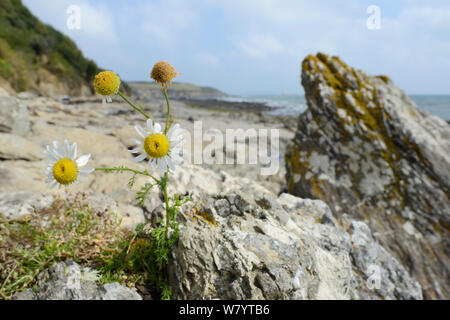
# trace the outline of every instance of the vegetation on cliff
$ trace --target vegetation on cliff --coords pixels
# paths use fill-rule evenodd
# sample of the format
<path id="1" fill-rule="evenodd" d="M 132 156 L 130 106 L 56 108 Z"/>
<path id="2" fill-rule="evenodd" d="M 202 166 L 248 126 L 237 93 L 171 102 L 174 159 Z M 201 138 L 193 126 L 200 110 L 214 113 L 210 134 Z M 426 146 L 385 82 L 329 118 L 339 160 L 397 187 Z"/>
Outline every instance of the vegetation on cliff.
<path id="1" fill-rule="evenodd" d="M 71 39 L 48 25 L 43 24 L 24 6 L 20 0 L 1 0 L 0 5 L 0 77 L 10 85 L 16 91 L 32 90 L 42 92 L 41 82 L 48 82 L 64 88 L 68 93 L 77 94 L 83 85 L 90 87 L 88 84 L 100 70 L 94 61 L 86 58 Z"/>

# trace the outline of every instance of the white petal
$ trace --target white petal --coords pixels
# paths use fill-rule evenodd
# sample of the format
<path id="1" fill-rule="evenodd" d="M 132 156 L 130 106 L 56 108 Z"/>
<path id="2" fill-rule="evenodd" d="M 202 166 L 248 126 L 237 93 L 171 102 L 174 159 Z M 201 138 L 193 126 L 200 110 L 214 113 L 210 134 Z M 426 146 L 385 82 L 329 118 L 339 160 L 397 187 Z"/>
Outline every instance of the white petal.
<path id="1" fill-rule="evenodd" d="M 45 183 L 49 183 L 53 181 L 55 181 L 53 177 L 48 177 L 45 181 Z"/>
<path id="2" fill-rule="evenodd" d="M 159 123 L 155 123 L 154 127 L 153 128 L 153 133 L 160 133 L 158 134 L 162 133 L 161 129 L 161 125 Z"/>
<path id="3" fill-rule="evenodd" d="M 55 187 L 58 183 L 55 181 L 50 187 L 51 189 L 55 188 Z"/>
<path id="4" fill-rule="evenodd" d="M 140 140 L 133 138 L 129 139 L 134 143 L 138 145 L 141 145 L 143 142 Z"/>
<path id="5" fill-rule="evenodd" d="M 48 150 L 45 150 L 44 153 L 47 157 L 48 156 L 51 160 L 56 161 L 58 160 L 58 157 L 52 152 Z"/>
<path id="6" fill-rule="evenodd" d="M 157 160 L 159 169 L 161 174 L 161 175 L 165 175 L 164 174 L 167 170 L 167 164 L 165 160 L 163 159 L 165 158 L 158 158 Z"/>
<path id="7" fill-rule="evenodd" d="M 133 159 L 134 162 L 139 162 L 145 159 L 147 155 L 145 154 L 146 153 L 142 154 L 138 156 Z"/>
<path id="8" fill-rule="evenodd" d="M 94 168 L 90 167 L 79 168 L 79 173 L 81 177 L 85 177 L 89 174 L 94 171 Z"/>
<path id="9" fill-rule="evenodd" d="M 71 148 L 67 139 L 65 139 L 64 142 L 64 156 L 70 158 L 71 156 Z"/>
<path id="10" fill-rule="evenodd" d="M 89 154 L 85 154 L 87 155 L 83 155 L 78 158 L 78 160 L 76 160 L 76 163 L 78 167 L 82 167 L 82 166 L 86 165 L 89 160 L 91 155 Z"/>
<path id="11" fill-rule="evenodd" d="M 175 167 L 170 157 L 166 157 L 166 159 L 167 163 L 171 170 L 175 170 Z"/>
<path id="12" fill-rule="evenodd" d="M 181 144 L 181 146 L 184 142 L 184 139 L 181 139 L 177 140 L 170 140 L 170 146 L 171 148 L 175 148 L 177 146 Z"/>
<path id="13" fill-rule="evenodd" d="M 143 128 L 142 130 L 142 127 L 138 125 L 136 125 L 135 128 L 137 132 L 141 137 L 146 138 L 148 134 L 147 133 Z"/>
<path id="14" fill-rule="evenodd" d="M 173 124 L 175 125 L 171 126 L 167 133 L 167 137 L 170 139 L 175 132 L 179 129 L 180 125 L 178 124 Z"/>
<path id="15" fill-rule="evenodd" d="M 74 142 L 71 149 L 72 153 L 71 159 L 76 159 L 77 153 L 77 144 L 78 143 Z"/>
<path id="16" fill-rule="evenodd" d="M 175 153 L 173 154 L 171 154 L 171 159 L 173 160 L 175 164 L 180 164 L 184 161 L 183 157 L 182 157 L 179 155 Z"/>
<path id="17" fill-rule="evenodd" d="M 153 128 L 153 121 L 151 119 L 147 119 L 146 124 L 149 131 L 151 132 Z"/>
<path id="18" fill-rule="evenodd" d="M 127 150 L 131 153 L 139 153 L 143 151 L 143 148 L 144 147 L 140 146 L 136 148 L 131 150 Z"/>
<path id="19" fill-rule="evenodd" d="M 50 153 L 54 155 L 57 160 L 61 158 L 62 156 L 61 154 L 60 156 L 56 149 L 53 148 L 48 145 L 47 146 L 46 150 Z"/>
<path id="20" fill-rule="evenodd" d="M 62 145 L 57 141 L 53 141 L 53 146 L 54 144 L 55 151 L 59 158 L 61 158 L 65 157 L 64 153 L 64 149 Z"/>
<path id="21" fill-rule="evenodd" d="M 156 160 L 152 158 L 150 158 L 149 162 L 148 160 L 149 170 L 150 172 L 154 172 L 155 168 L 155 166 Z"/>

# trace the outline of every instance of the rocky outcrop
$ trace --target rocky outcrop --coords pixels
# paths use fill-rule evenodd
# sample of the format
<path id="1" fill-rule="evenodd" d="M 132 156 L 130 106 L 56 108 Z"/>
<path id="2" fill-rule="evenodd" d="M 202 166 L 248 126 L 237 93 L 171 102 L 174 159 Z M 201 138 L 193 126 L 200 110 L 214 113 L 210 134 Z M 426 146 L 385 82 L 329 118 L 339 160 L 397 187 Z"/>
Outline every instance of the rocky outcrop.
<path id="1" fill-rule="evenodd" d="M 172 252 L 171 263 L 169 268 L 170 282 L 176 299 L 422 299 L 421 285 L 412 279 L 402 265 L 374 240 L 367 225 L 361 222 L 346 220 L 348 232 L 337 225 L 328 206 L 320 200 L 301 199 L 285 193 L 276 198 L 259 192 L 258 184 L 235 184 L 235 190 L 197 200 L 192 214 L 182 215 L 182 229 L 178 243 Z"/>
<path id="2" fill-rule="evenodd" d="M 181 225 L 180 238 L 174 249 L 172 261 L 168 271 L 175 298 L 222 298 L 340 299 L 422 299 L 420 286 L 391 254 L 378 244 L 366 223 L 353 221 L 350 217 L 336 222 L 325 202 L 302 199 L 286 194 L 278 197 L 279 185 L 272 177 L 261 178 L 256 167 L 219 165 L 212 167 L 185 164 L 177 168 L 170 176 L 169 194 L 190 195 L 194 200 L 191 206 L 187 205 L 179 216 Z M 134 163 L 128 149 L 135 148 L 129 139 L 135 136 L 133 125 L 144 122 L 124 104 L 115 103 L 104 105 L 94 102 L 63 104 L 46 97 L 0 95 L 0 103 L 2 98 L 23 104 L 26 116 L 16 116 L 14 121 L 26 120 L 24 130 L 16 131 L 10 126 L 0 133 L 0 140 L 9 148 L 1 149 L 0 172 L 0 213 L 8 219 L 20 219 L 43 210 L 52 204 L 56 198 L 65 198 L 64 191 L 45 184 L 45 168 L 49 160 L 41 157 L 45 146 L 55 140 L 77 141 L 79 152 L 91 154 L 92 167 L 109 167 L 122 165 L 140 170 L 146 169 L 146 165 Z M 132 191 L 127 184 L 130 174 L 106 174 L 94 172 L 77 184 L 71 186 L 67 196 L 83 194 L 83 198 L 98 216 L 106 216 L 114 211 L 122 217 L 122 227 L 132 229 L 139 223 L 151 223 L 164 215 L 160 192 L 153 190 L 141 209 L 135 199 L 136 192 L 149 180 L 142 176 L 136 177 Z M 204 120 L 205 128 L 273 127 L 285 132 L 280 142 L 291 139 L 292 135 L 280 126 L 279 120 L 273 119 L 263 124 L 239 114 L 192 109 L 175 100 L 172 105 L 177 112 L 181 126 L 192 132 L 191 116 Z M 44 299 L 61 297 L 66 299 L 103 298 L 96 288 L 85 294 L 62 290 L 50 295 L 41 284 L 37 287 L 43 289 L 37 293 L 26 290 L 28 298 Z M 164 117 L 155 102 L 149 111 L 160 121 Z M 0 111 L 0 123 L 11 123 L 10 113 Z"/>
<path id="3" fill-rule="evenodd" d="M 96 283 L 99 277 L 99 273 L 92 269 L 82 267 L 73 261 L 67 261 L 58 263 L 40 273 L 37 280 L 36 290 L 28 289 L 18 293 L 12 297 L 12 300 L 142 300 L 142 297 L 137 293 L 135 289 L 125 287 L 117 283 L 110 283 L 100 286 Z"/>
<path id="4" fill-rule="evenodd" d="M 168 272 L 174 299 L 422 299 L 422 292 L 419 283 L 412 278 L 401 264 L 377 243 L 366 224 L 348 219 L 341 219 L 341 225 L 334 219 L 328 206 L 320 200 L 303 199 L 287 194 L 276 195 L 249 179 L 233 177 L 224 172 L 220 174 L 194 166 L 178 167 L 171 178 L 178 183 L 172 185 L 170 193 L 184 194 L 189 191 L 194 200 L 183 207 L 182 213 L 178 215 L 180 222 L 180 237 L 172 252 Z M 97 285 L 95 278 L 96 272 L 71 262 L 57 263 L 38 277 L 37 290 L 26 290 L 16 295 L 13 299 L 138 299 L 134 292 L 117 284 Z M 153 222 L 155 217 L 164 218 L 158 193 L 153 193 L 145 205 L 145 220 L 140 208 L 117 203 L 107 196 L 98 194 L 84 194 L 82 200 L 92 211 L 101 216 L 117 213 L 122 217 L 122 228 L 132 228 L 138 223 Z M 8 219 L 21 219 L 39 212 L 43 212 L 52 205 L 56 196 L 29 192 L 1 192 L 0 197 L 0 212 Z"/>
<path id="5" fill-rule="evenodd" d="M 302 84 L 305 89 L 308 108 L 300 117 L 295 137 L 286 154 L 287 178 L 289 192 L 300 197 L 321 199 L 327 203 L 339 221 L 344 214 L 366 222 L 377 242 L 401 262 L 405 267 L 421 284 L 426 298 L 450 298 L 449 270 L 450 182 L 450 127 L 444 120 L 423 111 L 385 76 L 372 76 L 348 66 L 337 57 L 330 57 L 322 53 L 316 56 L 309 56 L 302 62 Z"/>

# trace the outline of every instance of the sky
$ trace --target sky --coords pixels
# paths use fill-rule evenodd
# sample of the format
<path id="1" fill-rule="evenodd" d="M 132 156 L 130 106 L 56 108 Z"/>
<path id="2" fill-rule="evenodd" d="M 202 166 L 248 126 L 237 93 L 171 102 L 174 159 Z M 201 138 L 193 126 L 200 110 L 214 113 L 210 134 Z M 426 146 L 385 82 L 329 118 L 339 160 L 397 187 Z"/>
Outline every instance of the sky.
<path id="1" fill-rule="evenodd" d="M 351 66 L 375 75 L 383 74 L 389 76 L 395 84 L 410 94 L 450 94 L 450 0 L 341 0 L 134 0 L 124 1 L 82 0 L 23 0 L 24 4 L 43 22 L 51 25 L 73 39 L 87 57 L 93 59 L 102 68 L 115 71 L 126 81 L 147 80 L 153 64 L 161 60 L 167 61 L 181 73 L 177 81 L 215 87 L 229 94 L 244 95 L 289 94 L 304 94 L 300 84 L 301 62 L 307 55 L 321 52 L 338 56 Z M 73 4 L 80 9 L 80 28 L 69 29 L 67 22 L 74 13 L 67 10 Z M 379 28 L 367 28 L 368 19 L 371 23 L 379 21 Z M 379 8 L 378 13 L 369 9 L 373 5 Z"/>

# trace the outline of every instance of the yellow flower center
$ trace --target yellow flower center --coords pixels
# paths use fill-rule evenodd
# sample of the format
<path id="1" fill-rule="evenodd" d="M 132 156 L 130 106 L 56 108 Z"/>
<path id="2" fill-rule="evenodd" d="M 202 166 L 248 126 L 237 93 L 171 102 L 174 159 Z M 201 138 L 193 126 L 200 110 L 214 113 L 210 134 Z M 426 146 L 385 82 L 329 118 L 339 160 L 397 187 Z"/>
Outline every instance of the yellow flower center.
<path id="1" fill-rule="evenodd" d="M 53 176 L 55 180 L 59 183 L 64 185 L 68 185 L 76 181 L 78 174 L 78 167 L 76 163 L 72 160 L 68 158 L 63 158 L 59 160 L 58 160 L 53 167 Z"/>
<path id="2" fill-rule="evenodd" d="M 148 136 L 147 136 L 144 141 L 144 149 L 145 151 L 150 157 L 155 158 L 160 158 L 165 156 L 169 153 L 170 143 L 167 137 L 163 134 L 152 134 Z"/>
<path id="3" fill-rule="evenodd" d="M 96 75 L 94 81 L 94 88 L 96 92 L 104 96 L 109 96 L 117 93 L 119 89 L 120 85 L 120 78 L 114 72 L 110 71 L 103 71 Z"/>

